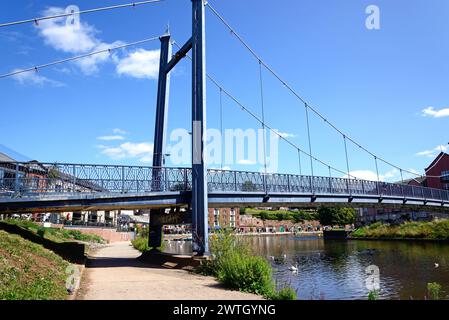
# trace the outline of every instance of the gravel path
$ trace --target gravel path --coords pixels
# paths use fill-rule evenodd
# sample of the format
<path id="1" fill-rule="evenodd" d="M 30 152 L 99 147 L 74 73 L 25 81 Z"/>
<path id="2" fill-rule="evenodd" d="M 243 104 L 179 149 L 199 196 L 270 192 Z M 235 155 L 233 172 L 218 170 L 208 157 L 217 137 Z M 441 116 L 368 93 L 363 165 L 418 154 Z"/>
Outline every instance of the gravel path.
<path id="1" fill-rule="evenodd" d="M 149 265 L 136 260 L 140 253 L 132 247 L 129 242 L 118 242 L 99 249 L 92 253 L 84 270 L 79 291 L 76 299 L 85 300 L 126 300 L 130 299 L 149 300 L 185 300 L 189 299 L 198 300 L 231 300 L 262 299 L 258 296 L 224 289 L 214 278 L 197 275 L 183 270 L 168 269 Z"/>

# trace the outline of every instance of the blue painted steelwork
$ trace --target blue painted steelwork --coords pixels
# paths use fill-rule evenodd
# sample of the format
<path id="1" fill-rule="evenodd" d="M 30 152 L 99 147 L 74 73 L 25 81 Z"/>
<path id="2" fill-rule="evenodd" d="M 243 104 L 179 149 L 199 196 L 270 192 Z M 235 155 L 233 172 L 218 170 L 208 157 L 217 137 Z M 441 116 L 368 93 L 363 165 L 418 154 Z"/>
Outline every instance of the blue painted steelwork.
<path id="1" fill-rule="evenodd" d="M 160 208 L 166 206 L 189 205 L 191 201 L 192 181 L 192 170 L 188 168 L 162 168 L 135 166 L 29 163 L 0 162 L 0 167 L 4 174 L 0 176 L 0 212 L 25 212 L 29 212 L 27 208 L 41 206 L 44 212 L 61 211 L 44 206 L 50 201 L 54 201 L 61 206 L 67 201 L 71 201 L 85 208 Z M 398 206 L 417 206 L 435 209 L 440 208 L 449 211 L 449 191 L 416 186 L 374 181 L 328 177 L 294 175 L 290 174 L 265 174 L 258 172 L 215 170 L 207 170 L 208 202 L 212 206 L 247 205 L 261 206 L 265 204 L 274 205 L 298 205 L 339 204 L 355 206 L 375 206 L 379 207 Z M 159 177 L 158 190 L 154 189 L 154 176 Z M 264 176 L 266 183 L 268 198 L 265 194 Z"/>
<path id="2" fill-rule="evenodd" d="M 192 0 L 192 86 L 192 195 L 191 199 L 192 219 L 192 243 L 193 251 L 200 255 L 202 255 L 208 252 L 208 206 L 207 197 L 208 193 L 207 174 L 207 165 L 204 159 L 204 138 L 206 134 L 206 83 L 205 40 L 205 7 L 204 0 Z"/>
<path id="3" fill-rule="evenodd" d="M 167 70 L 167 65 L 171 55 L 171 51 L 170 36 L 167 29 L 167 34 L 159 38 L 161 42 L 160 59 L 156 110 L 153 154 L 153 166 L 161 168 L 164 164 L 166 132 L 167 128 L 168 104 L 169 94 L 170 74 Z M 162 226 L 152 224 L 153 219 L 150 218 L 149 245 L 150 248 L 157 248 L 161 246 L 162 236 Z M 160 189 L 162 169 L 157 171 L 153 171 L 153 189 L 156 190 Z M 152 210 L 151 215 L 160 213 L 160 210 Z"/>

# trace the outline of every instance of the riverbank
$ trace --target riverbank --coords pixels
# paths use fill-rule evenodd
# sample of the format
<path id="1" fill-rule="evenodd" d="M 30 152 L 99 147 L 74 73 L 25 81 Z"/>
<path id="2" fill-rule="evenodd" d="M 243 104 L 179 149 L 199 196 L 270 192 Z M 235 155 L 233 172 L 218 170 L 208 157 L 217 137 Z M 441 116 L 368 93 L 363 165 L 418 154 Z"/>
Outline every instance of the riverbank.
<path id="1" fill-rule="evenodd" d="M 51 251 L 46 249 L 39 245 L 15 235 L 0 230 L 0 300 L 63 300 L 67 298 L 67 290 L 65 286 L 65 282 L 67 277 L 65 273 L 69 263 Z"/>
<path id="2" fill-rule="evenodd" d="M 76 298 L 80 300 L 128 300 L 132 299 L 145 300 L 225 300 L 245 300 L 262 299 L 257 295 L 228 290 L 212 277 L 202 276 L 183 270 L 166 268 L 161 266 L 148 264 L 136 259 L 142 254 L 133 248 L 129 242 L 118 242 L 98 249 L 89 256 L 78 293 Z"/>
<path id="3" fill-rule="evenodd" d="M 425 222 L 408 222 L 398 225 L 390 225 L 379 222 L 357 229 L 351 234 L 350 238 L 356 240 L 358 239 L 363 240 L 411 240 L 434 241 L 449 241 L 449 220 L 435 220 L 437 221 Z"/>
<path id="4" fill-rule="evenodd" d="M 306 231 L 302 232 L 298 232 L 294 233 L 290 232 L 251 232 L 239 233 L 235 233 L 236 236 L 286 236 L 286 235 L 298 237 L 320 237 L 324 234 L 323 233 L 322 231 Z M 191 239 L 193 235 L 189 234 L 165 234 L 164 236 L 164 240 L 176 241 L 181 240 Z"/>

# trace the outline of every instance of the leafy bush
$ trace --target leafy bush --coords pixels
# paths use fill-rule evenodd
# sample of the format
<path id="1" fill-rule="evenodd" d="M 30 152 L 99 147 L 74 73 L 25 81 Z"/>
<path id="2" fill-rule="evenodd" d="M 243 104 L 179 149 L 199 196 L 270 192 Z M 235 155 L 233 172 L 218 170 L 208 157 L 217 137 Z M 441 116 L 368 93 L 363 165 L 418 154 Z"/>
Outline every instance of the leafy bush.
<path id="1" fill-rule="evenodd" d="M 435 282 L 431 283 L 427 283 L 428 298 L 432 300 L 439 300 L 442 287 L 441 285 Z"/>
<path id="2" fill-rule="evenodd" d="M 217 272 L 217 279 L 231 288 L 246 292 L 254 293 L 266 296 L 271 296 L 273 293 L 273 289 L 272 272 L 271 268 L 262 257 L 245 255 L 239 252 L 230 252 L 221 263 L 221 267 Z"/>
<path id="3" fill-rule="evenodd" d="M 136 237 L 132 242 L 133 247 L 139 251 L 142 252 L 149 250 L 148 241 L 148 237 Z"/>
<path id="4" fill-rule="evenodd" d="M 296 293 L 292 294 L 293 290 L 289 288 L 285 288 L 276 293 L 274 282 L 272 278 L 272 271 L 271 267 L 267 261 L 261 257 L 253 255 L 251 251 L 247 245 L 237 239 L 232 233 L 226 232 L 220 232 L 211 236 L 210 243 L 211 260 L 205 262 L 199 267 L 199 272 L 215 276 L 221 282 L 230 288 L 246 292 L 258 294 L 270 299 L 296 299 Z"/>
<path id="5" fill-rule="evenodd" d="M 295 300 L 297 299 L 297 295 L 295 291 L 291 288 L 290 287 L 287 287 L 280 289 L 278 292 L 274 293 L 271 297 L 272 300 Z"/>
<path id="6" fill-rule="evenodd" d="M 151 249 L 148 245 L 149 239 L 149 229 L 150 228 L 146 227 L 137 226 L 136 231 L 136 235 L 135 239 L 131 241 L 133 247 L 141 252 L 143 252 L 147 251 Z M 163 241 L 161 241 L 162 245 L 158 249 L 158 250 L 163 251 L 165 247 L 165 245 Z"/>
<path id="7" fill-rule="evenodd" d="M 377 290 L 371 290 L 368 295 L 368 300 L 378 300 L 379 296 L 379 294 Z"/>

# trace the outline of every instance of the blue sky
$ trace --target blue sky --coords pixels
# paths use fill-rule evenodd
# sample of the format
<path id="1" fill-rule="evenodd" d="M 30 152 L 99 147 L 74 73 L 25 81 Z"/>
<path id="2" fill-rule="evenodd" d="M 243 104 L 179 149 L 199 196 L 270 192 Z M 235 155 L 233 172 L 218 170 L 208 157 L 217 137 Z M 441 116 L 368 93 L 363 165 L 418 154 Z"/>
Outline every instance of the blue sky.
<path id="1" fill-rule="evenodd" d="M 384 1 L 290 0 L 268 1 L 210 0 L 212 4 L 260 55 L 270 65 L 310 103 L 341 129 L 373 152 L 406 169 L 421 171 L 428 165 L 439 146 L 447 147 L 449 116 L 449 23 L 449 2 L 445 0 Z M 160 44 L 156 41 L 93 60 L 65 64 L 20 77 L 0 79 L 1 111 L 0 143 L 34 159 L 45 161 L 149 165 L 151 143 L 153 138 L 157 79 L 157 51 Z M 0 28 L 1 74 L 121 43 L 131 42 L 162 34 L 168 22 L 174 39 L 181 44 L 191 35 L 191 5 L 189 0 L 167 0 L 163 3 L 81 16 L 82 29 L 71 38 L 60 27 L 60 21 Z M 251 109 L 260 114 L 260 96 L 258 78 L 258 64 L 213 15 L 207 11 L 207 71 Z M 304 149 L 308 148 L 303 105 L 264 70 L 265 117 L 269 125 L 291 135 L 290 139 Z M 0 23 L 30 18 L 76 5 L 83 9 L 123 3 L 127 0 L 101 1 L 61 1 L 4 0 L 0 2 Z M 190 131 L 191 103 L 189 87 L 191 82 L 190 61 L 184 59 L 172 73 L 168 133 L 177 128 L 185 128 Z M 311 128 L 314 155 L 342 170 L 346 168 L 342 138 L 312 115 Z M 258 129 L 259 125 L 229 100 L 224 98 L 224 128 Z M 350 171 L 356 171 L 362 178 L 371 178 L 375 169 L 374 160 L 349 144 Z M 219 98 L 217 89 L 208 82 L 207 124 L 209 128 L 219 128 Z M 298 173 L 296 151 L 280 141 L 279 158 L 279 171 Z M 377 5 L 380 10 L 380 30 L 370 30 L 365 27 L 367 5 Z M 390 167 L 380 164 L 380 173 L 387 180 L 397 180 L 400 176 Z M 260 171 L 260 164 L 247 165 L 236 163 L 231 169 Z M 316 174 L 327 175 L 327 169 L 316 164 Z M 309 170 L 303 157 L 303 174 Z"/>

